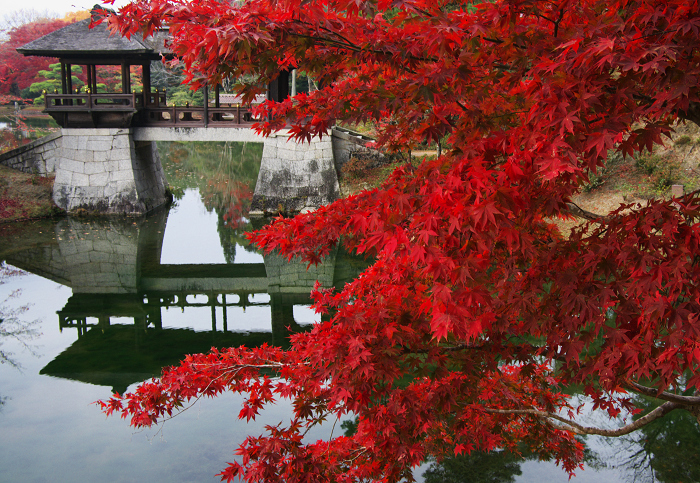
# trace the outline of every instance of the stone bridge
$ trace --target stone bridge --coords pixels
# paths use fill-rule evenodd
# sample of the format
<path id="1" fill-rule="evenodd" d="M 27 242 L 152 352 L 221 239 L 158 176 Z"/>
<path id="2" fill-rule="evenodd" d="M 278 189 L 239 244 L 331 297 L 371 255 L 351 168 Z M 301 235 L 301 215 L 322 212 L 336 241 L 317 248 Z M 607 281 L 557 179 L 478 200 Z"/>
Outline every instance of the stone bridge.
<path id="1" fill-rule="evenodd" d="M 209 86 L 203 86 L 203 106 L 168 106 L 165 90 L 151 87 L 151 63 L 175 57 L 167 48 L 168 31 L 157 31 L 149 40 L 136 35 L 125 38 L 113 35 L 106 27 L 107 22 L 90 26 L 103 12 L 93 8 L 92 18 L 77 22 L 32 41 L 16 50 L 25 56 L 58 57 L 61 69 L 61 92 L 44 93 L 45 112 L 53 117 L 62 129 L 60 137 L 0 156 L 0 163 L 13 166 L 21 166 L 39 173 L 57 172 L 53 198 L 59 207 L 68 211 L 85 210 L 89 212 L 143 214 L 165 203 L 167 183 L 153 141 L 243 141 L 264 143 L 262 163 L 253 197 L 253 210 L 258 213 L 275 212 L 295 212 L 319 207 L 336 199 L 339 193 L 337 170 L 353 149 L 364 149 L 367 139 L 335 129 L 324 138 L 301 144 L 289 141 L 289 132 L 281 132 L 264 139 L 259 137 L 249 128 L 256 122 L 254 105 L 267 101 L 279 102 L 296 93 L 292 71 L 283 70 L 266 86 L 265 93 L 248 105 L 241 105 L 242 99 L 230 94 L 221 94 L 219 85 L 214 86 L 213 103 L 209 95 Z M 121 66 L 121 92 L 106 92 L 99 82 L 98 67 L 106 65 Z M 75 89 L 73 69 L 79 65 L 86 77 L 86 84 Z M 131 86 L 132 70 L 141 68 L 141 86 Z"/>
<path id="2" fill-rule="evenodd" d="M 91 212 L 141 214 L 151 211 L 165 202 L 167 184 L 154 141 L 219 141 L 258 142 L 264 144 L 260 170 L 254 193 L 252 214 L 275 213 L 279 211 L 294 212 L 316 208 L 335 200 L 339 196 L 338 173 L 354 151 L 367 151 L 368 138 L 341 128 L 334 128 L 329 136 L 302 144 L 289 140 L 289 132 L 282 132 L 266 137 L 259 136 L 250 127 L 138 127 L 134 128 L 67 128 L 15 150 L 0 155 L 0 163 L 13 168 L 44 175 L 55 172 L 54 200 L 59 207 L 70 212 L 83 209 Z"/>

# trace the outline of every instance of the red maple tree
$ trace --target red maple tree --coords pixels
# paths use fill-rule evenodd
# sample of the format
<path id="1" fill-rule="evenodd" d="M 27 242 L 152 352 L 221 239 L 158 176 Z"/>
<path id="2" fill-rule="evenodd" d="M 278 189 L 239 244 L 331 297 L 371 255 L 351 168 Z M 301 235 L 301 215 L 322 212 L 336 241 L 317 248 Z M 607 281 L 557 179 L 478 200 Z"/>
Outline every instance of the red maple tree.
<path id="1" fill-rule="evenodd" d="M 479 4 L 450 0 L 250 0 L 232 7 L 216 1 L 177 2 L 142 0 L 123 8 L 112 25 L 125 35 L 169 25 L 173 50 L 181 57 L 193 82 L 217 82 L 230 76 L 253 75 L 264 85 L 284 69 L 297 66 L 317 81 L 321 89 L 262 107 L 271 118 L 257 127 L 265 134 L 290 122 L 297 140 L 325 134 L 337 119 L 378 124 L 378 145 L 397 150 L 448 137 L 449 151 L 439 159 L 397 169 L 381 188 L 342 199 L 313 213 L 279 220 L 251 237 L 257 245 L 315 264 L 338 242 L 375 260 L 358 279 L 334 293 L 320 288 L 314 293 L 316 308 L 329 316 L 307 333 L 294 335 L 290 350 L 233 348 L 190 357 L 133 392 L 101 403 L 106 413 L 119 412 L 136 426 L 149 426 L 193 398 L 230 391 L 248 394 L 240 418 L 253 419 L 262 407 L 282 397 L 292 400 L 295 414 L 288 425 L 269 427 L 265 436 L 247 438 L 236 452 L 240 457 L 220 474 L 228 482 L 237 476 L 249 481 L 399 481 L 427 457 L 527 444 L 536 454 L 559 461 L 571 473 L 583 460 L 578 434 L 623 435 L 672 410 L 683 409 L 700 416 L 700 288 L 700 216 L 697 191 L 680 198 L 624 206 L 605 216 L 582 211 L 570 202 L 612 149 L 631 156 L 660 143 L 678 121 L 699 122 L 700 18 L 697 2 L 677 0 L 500 0 Z M 564 388 L 579 384 L 600 411 L 636 413 L 632 392 L 657 397 L 660 405 L 649 414 L 615 431 L 579 425 Z M 306 428 L 350 413 L 359 419 L 356 433 L 315 442 L 303 441 Z M 555 217 L 583 216 L 589 220 L 566 237 L 549 221 Z M 252 83 L 239 88 L 249 99 L 257 92 Z"/>
<path id="2" fill-rule="evenodd" d="M 20 97 L 21 91 L 40 79 L 38 74 L 40 70 L 49 70 L 49 64 L 54 63 L 55 59 L 40 57 L 26 57 L 15 50 L 32 41 L 67 25 L 72 22 L 62 19 L 39 19 L 9 30 L 9 39 L 0 44 L 0 94 L 9 94 Z"/>

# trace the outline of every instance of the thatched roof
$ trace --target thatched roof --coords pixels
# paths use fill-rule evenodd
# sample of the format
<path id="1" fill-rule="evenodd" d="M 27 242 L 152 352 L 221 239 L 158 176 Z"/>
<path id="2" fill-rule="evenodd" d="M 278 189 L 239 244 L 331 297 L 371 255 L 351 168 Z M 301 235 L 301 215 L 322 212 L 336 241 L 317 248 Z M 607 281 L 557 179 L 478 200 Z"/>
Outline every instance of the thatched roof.
<path id="1" fill-rule="evenodd" d="M 40 56 L 61 58 L 67 62 L 73 60 L 77 62 L 84 61 L 107 63 L 125 60 L 136 63 L 148 60 L 157 60 L 161 57 L 159 52 L 153 48 L 154 42 L 151 38 L 147 43 L 141 37 L 133 36 L 129 39 L 113 34 L 108 30 L 106 21 L 92 28 L 88 28 L 92 19 L 87 19 L 69 25 L 37 39 L 17 49 L 18 52 L 26 56 Z"/>

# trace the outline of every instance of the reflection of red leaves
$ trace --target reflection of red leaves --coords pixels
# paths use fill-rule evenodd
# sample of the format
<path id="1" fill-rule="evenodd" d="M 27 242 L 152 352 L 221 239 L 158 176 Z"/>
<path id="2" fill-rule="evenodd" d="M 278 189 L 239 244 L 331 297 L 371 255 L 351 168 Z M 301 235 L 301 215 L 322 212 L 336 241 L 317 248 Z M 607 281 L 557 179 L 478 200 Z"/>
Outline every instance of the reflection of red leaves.
<path id="1" fill-rule="evenodd" d="M 36 133 L 37 129 L 31 127 L 25 122 L 24 115 L 20 110 L 12 118 L 12 128 L 7 127 L 0 129 L 0 154 L 30 143 L 32 140 L 29 133 Z M 23 101 L 12 96 L 0 96 L 0 103 L 7 99 Z"/>
<path id="2" fill-rule="evenodd" d="M 222 210 L 224 222 L 229 227 L 235 229 L 242 227 L 245 223 L 245 218 L 248 213 L 253 194 L 252 190 L 244 183 L 239 181 L 226 178 L 218 178 L 209 180 L 205 193 L 205 204 L 209 207 L 216 207 Z"/>
<path id="3" fill-rule="evenodd" d="M 235 196 L 231 196 L 233 201 L 226 207 L 223 217 L 227 225 L 233 228 L 240 228 L 245 222 L 244 218 L 247 214 L 249 209 L 253 194 L 249 187 L 241 183 L 239 187 L 236 188 Z"/>
<path id="4" fill-rule="evenodd" d="M 32 102 L 31 100 L 18 97 L 11 95 L 4 95 L 0 94 L 0 105 L 8 105 L 13 104 L 16 102 L 19 104 L 31 104 Z"/>

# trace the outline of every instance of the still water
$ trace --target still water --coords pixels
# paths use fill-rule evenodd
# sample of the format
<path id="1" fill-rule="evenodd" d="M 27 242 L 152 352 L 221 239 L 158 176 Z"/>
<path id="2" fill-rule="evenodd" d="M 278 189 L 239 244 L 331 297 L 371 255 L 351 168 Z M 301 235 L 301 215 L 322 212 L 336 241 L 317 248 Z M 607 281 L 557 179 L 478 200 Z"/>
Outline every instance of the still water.
<path id="1" fill-rule="evenodd" d="M 364 263 L 338 250 L 318 268 L 307 273 L 304 265 L 287 263 L 277 256 L 264 256 L 248 246 L 243 235 L 264 222 L 248 220 L 246 211 L 258 172 L 261 145 L 174 143 L 159 145 L 166 174 L 177 198 L 173 206 L 141 218 L 82 219 L 68 218 L 0 227 L 0 259 L 4 260 L 0 292 L 0 482 L 210 482 L 232 457 L 233 450 L 248 434 L 263 434 L 263 426 L 287 420 L 291 408 L 283 402 L 265 411 L 255 422 L 243 423 L 236 418 L 243 398 L 229 394 L 203 401 L 159 428 L 135 432 L 123 419 L 105 418 L 92 402 L 109 397 L 112 391 L 133 390 L 136 384 L 158 374 L 162 366 L 174 364 L 186 354 L 207 351 L 211 346 L 286 344 L 289 331 L 305 330 L 318 318 L 309 308 L 308 292 L 317 278 L 326 286 L 343 284 L 361 271 Z M 698 481 L 700 437 L 692 420 L 679 417 L 631 438 L 609 442 L 590 438 L 587 467 L 574 482 L 635 481 Z M 552 463 L 493 454 L 447 460 L 442 466 L 427 464 L 416 471 L 417 480 L 428 482 L 567 482 L 567 476 Z M 307 439 L 329 438 L 331 428 L 321 426 L 309 432 Z"/>
<path id="2" fill-rule="evenodd" d="M 0 112 L 0 150 L 4 151 L 15 148 L 58 130 L 58 126 L 52 118 L 41 116 L 35 116 L 30 117 L 20 110 L 19 114 L 13 110 L 5 110 Z"/>

